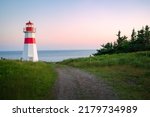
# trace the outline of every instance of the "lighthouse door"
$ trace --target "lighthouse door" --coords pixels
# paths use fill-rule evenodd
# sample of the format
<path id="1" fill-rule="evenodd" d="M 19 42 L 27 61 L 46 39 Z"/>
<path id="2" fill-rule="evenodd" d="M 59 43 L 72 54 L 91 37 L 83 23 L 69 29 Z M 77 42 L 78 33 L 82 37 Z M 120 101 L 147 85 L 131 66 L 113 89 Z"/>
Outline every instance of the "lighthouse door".
<path id="1" fill-rule="evenodd" d="M 33 57 L 29 57 L 29 61 L 33 61 Z"/>

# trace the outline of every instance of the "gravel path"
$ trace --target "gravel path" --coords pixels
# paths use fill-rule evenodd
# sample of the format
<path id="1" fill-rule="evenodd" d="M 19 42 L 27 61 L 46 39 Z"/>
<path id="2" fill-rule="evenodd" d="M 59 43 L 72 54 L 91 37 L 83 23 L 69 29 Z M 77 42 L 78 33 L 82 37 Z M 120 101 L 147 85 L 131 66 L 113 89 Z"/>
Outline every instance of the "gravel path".
<path id="1" fill-rule="evenodd" d="M 84 71 L 82 71 L 78 69 L 70 67 L 69 67 L 60 66 L 56 68 L 58 73 L 58 79 L 56 82 L 54 90 L 55 90 L 55 95 L 56 99 L 61 100 L 74 100 L 83 99 L 90 100 L 106 99 L 104 100 L 111 99 L 118 99 L 115 93 L 113 92 L 111 87 L 105 84 L 103 80 L 99 79 L 101 80 L 96 79 L 95 76 L 92 75 Z"/>

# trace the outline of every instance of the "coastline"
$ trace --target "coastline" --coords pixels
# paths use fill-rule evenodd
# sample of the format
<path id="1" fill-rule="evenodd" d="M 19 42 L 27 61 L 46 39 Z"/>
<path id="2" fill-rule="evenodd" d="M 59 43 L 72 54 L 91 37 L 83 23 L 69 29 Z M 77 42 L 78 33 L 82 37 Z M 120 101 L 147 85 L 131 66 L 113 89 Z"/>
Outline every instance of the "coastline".
<path id="1" fill-rule="evenodd" d="M 96 50 L 92 49 L 94 50 L 90 49 L 92 50 L 88 49 L 90 50 L 39 50 L 38 53 L 39 59 L 40 61 L 53 62 L 58 62 L 68 59 L 75 58 L 88 57 L 96 52 Z M 16 60 L 20 60 L 22 56 L 22 51 L 0 51 L 0 57 L 2 57 L 8 59 Z"/>

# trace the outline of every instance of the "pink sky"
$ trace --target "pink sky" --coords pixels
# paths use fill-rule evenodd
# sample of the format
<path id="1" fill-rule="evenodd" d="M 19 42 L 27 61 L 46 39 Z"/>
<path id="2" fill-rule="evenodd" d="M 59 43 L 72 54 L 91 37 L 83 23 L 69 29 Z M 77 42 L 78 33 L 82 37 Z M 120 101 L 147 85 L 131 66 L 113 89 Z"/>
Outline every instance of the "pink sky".
<path id="1" fill-rule="evenodd" d="M 150 8 L 149 6 L 150 2 L 147 0 L 85 0 L 61 0 L 63 1 L 57 0 L 40 0 L 34 0 L 30 1 L 26 0 L 21 1 L 19 0 L 13 0 L 13 2 L 9 0 L 2 0 L 0 10 L 0 24 L 2 28 L 0 30 L 0 50 L 22 50 L 23 48 L 24 35 L 22 30 L 28 20 L 32 21 L 37 29 L 36 36 L 37 46 L 39 50 L 43 50 L 76 49 L 97 49 L 103 44 L 107 42 L 112 42 L 116 40 L 116 35 L 119 30 L 121 30 L 122 34 L 130 37 L 130 34 L 133 28 L 137 30 L 141 29 L 143 25 L 144 26 L 150 24 L 150 14 L 149 16 Z"/>

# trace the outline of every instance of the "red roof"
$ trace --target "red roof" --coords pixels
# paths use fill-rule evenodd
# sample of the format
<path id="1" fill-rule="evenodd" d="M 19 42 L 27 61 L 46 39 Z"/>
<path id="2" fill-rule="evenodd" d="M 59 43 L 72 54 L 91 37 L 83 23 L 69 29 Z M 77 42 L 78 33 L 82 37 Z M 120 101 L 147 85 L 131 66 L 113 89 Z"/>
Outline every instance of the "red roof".
<path id="1" fill-rule="evenodd" d="M 29 21 L 29 22 L 26 23 L 26 25 L 33 25 L 33 23 Z"/>

